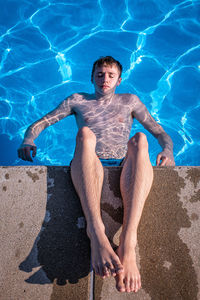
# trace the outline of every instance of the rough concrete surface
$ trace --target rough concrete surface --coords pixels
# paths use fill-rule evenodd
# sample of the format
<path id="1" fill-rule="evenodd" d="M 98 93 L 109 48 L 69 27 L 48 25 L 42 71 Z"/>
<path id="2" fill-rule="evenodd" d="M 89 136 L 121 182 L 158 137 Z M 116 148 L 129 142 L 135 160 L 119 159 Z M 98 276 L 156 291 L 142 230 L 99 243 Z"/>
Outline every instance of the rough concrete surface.
<path id="1" fill-rule="evenodd" d="M 145 205 L 138 231 L 138 238 L 137 257 L 142 279 L 142 288 L 137 294 L 131 293 L 120 293 L 115 290 L 115 279 L 102 279 L 96 276 L 93 281 L 90 264 L 90 246 L 85 229 L 85 221 L 79 200 L 71 182 L 69 167 L 19 166 L 21 167 L 0 167 L 0 209 L 1 213 L 0 226 L 1 233 L 0 254 L 0 300 L 62 300 L 66 299 L 75 300 L 127 300 L 131 299 L 142 300 L 200 300 L 200 233 L 200 167 L 154 167 L 154 180 L 152 188 Z M 119 182 L 121 167 L 105 167 L 105 177 L 101 202 L 102 216 L 106 227 L 106 231 L 113 246 L 117 248 L 123 215 L 122 202 L 119 187 Z"/>

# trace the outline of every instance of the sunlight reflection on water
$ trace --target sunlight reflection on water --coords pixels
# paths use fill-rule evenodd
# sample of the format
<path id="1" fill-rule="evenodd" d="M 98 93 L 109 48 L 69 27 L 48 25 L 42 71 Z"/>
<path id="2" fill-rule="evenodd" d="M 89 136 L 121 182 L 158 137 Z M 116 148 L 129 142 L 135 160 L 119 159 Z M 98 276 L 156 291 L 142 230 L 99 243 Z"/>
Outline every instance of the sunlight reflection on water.
<path id="1" fill-rule="evenodd" d="M 146 105 L 150 112 L 171 136 L 174 142 L 175 161 L 177 165 L 200 165 L 199 146 L 199 140 L 200 124 L 199 120 L 200 106 L 200 1 L 136 1 L 124 0 L 119 2 L 102 0 L 96 1 L 89 0 L 60 2 L 61 1 L 18 1 L 1 1 L 0 22 L 0 114 L 1 144 L 5 153 L 1 157 L 1 165 L 14 165 L 25 164 L 16 158 L 16 149 L 19 145 L 27 126 L 51 110 L 68 95 L 75 92 L 92 92 L 93 88 L 90 82 L 91 68 L 94 60 L 103 55 L 112 55 L 121 62 L 124 68 L 123 81 L 117 92 L 123 92 L 136 93 Z M 73 155 L 77 129 L 73 117 L 68 118 L 45 130 L 36 141 L 38 152 L 35 164 L 62 165 L 68 165 Z M 160 150 L 153 137 L 144 130 L 138 123 L 134 122 L 131 136 L 136 131 L 144 131 L 148 136 L 151 161 L 155 166 L 155 157 Z"/>

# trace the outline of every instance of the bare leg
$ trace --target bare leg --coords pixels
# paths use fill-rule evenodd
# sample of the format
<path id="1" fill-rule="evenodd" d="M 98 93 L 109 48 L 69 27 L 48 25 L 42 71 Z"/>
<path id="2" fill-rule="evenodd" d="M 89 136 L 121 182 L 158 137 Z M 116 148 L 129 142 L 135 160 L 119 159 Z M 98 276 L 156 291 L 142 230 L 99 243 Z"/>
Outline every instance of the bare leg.
<path id="1" fill-rule="evenodd" d="M 122 232 L 120 238 L 120 244 L 117 250 L 120 260 L 123 265 L 124 271 L 116 276 L 116 286 L 119 291 L 124 292 L 137 292 L 141 286 L 141 280 L 139 271 L 137 267 L 135 249 L 137 242 L 137 229 L 141 216 L 145 201 L 149 193 L 153 179 L 153 170 L 149 158 L 148 149 L 148 145 L 146 137 L 143 133 L 138 133 L 132 138 L 131 138 L 128 144 L 128 152 L 123 167 L 120 181 L 120 185 L 124 208 L 124 216 Z"/>
<path id="2" fill-rule="evenodd" d="M 95 273 L 103 277 L 111 275 L 110 273 L 114 276 L 122 272 L 123 268 L 119 258 L 112 248 L 108 239 L 105 233 L 105 227 L 102 221 L 100 207 L 100 201 L 103 182 L 103 167 L 95 152 L 96 142 L 96 138 L 93 132 L 88 127 L 84 127 L 79 130 L 77 137 L 77 141 L 75 153 L 71 166 L 71 175 L 74 186 L 79 196 L 86 219 L 87 223 L 87 233 L 91 242 L 91 247 L 92 263 Z"/>

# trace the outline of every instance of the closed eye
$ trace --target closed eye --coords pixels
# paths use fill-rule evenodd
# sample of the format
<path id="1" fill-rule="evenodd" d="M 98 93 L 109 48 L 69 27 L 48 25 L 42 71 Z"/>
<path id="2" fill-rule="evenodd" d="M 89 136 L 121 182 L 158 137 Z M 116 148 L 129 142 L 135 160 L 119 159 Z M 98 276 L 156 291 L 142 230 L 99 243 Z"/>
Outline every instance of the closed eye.
<path id="1" fill-rule="evenodd" d="M 109 73 L 109 77 L 112 78 L 116 77 L 115 76 L 115 74 L 111 73 Z M 103 76 L 103 72 L 102 74 L 101 72 L 97 74 L 98 77 L 102 77 Z"/>

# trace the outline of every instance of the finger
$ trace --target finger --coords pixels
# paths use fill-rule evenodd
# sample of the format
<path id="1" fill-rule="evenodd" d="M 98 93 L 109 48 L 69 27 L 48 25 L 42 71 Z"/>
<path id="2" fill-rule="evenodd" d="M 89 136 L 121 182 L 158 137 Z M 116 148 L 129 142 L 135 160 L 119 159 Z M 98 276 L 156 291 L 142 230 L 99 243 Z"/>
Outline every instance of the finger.
<path id="1" fill-rule="evenodd" d="M 21 148 L 19 149 L 18 150 L 18 157 L 21 158 L 21 159 L 26 161 L 27 159 L 26 160 L 25 148 Z"/>
<path id="2" fill-rule="evenodd" d="M 166 157 L 162 157 L 162 161 L 160 165 L 161 166 L 165 166 L 166 165 L 167 159 Z"/>
<path id="3" fill-rule="evenodd" d="M 167 165 L 170 166 L 175 166 L 174 160 L 173 162 L 171 159 L 170 160 L 169 158 Z"/>
<path id="4" fill-rule="evenodd" d="M 168 158 L 165 165 L 167 166 L 171 166 L 172 164 L 171 160 L 169 159 Z"/>
<path id="5" fill-rule="evenodd" d="M 30 154 L 30 147 L 26 147 L 25 149 L 25 153 L 26 159 L 27 160 L 32 162 L 33 161 Z"/>
<path id="6" fill-rule="evenodd" d="M 35 157 L 36 156 L 37 148 L 33 146 L 31 149 L 32 151 L 33 149 L 32 156 L 33 157 Z"/>
<path id="7" fill-rule="evenodd" d="M 160 164 L 161 156 L 162 155 L 158 154 L 156 162 L 156 165 L 159 166 Z"/>
<path id="8" fill-rule="evenodd" d="M 21 154 L 21 150 L 19 148 L 17 151 L 19 159 L 20 158 L 22 158 Z"/>
<path id="9" fill-rule="evenodd" d="M 25 149 L 23 147 L 21 150 L 21 158 L 22 160 L 26 160 L 25 151 Z"/>

